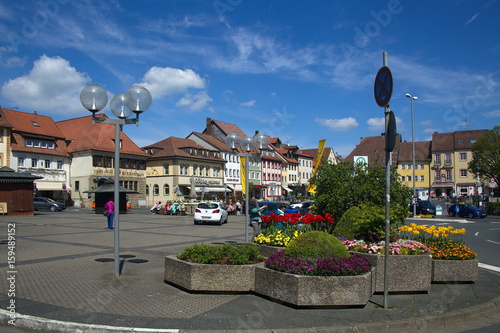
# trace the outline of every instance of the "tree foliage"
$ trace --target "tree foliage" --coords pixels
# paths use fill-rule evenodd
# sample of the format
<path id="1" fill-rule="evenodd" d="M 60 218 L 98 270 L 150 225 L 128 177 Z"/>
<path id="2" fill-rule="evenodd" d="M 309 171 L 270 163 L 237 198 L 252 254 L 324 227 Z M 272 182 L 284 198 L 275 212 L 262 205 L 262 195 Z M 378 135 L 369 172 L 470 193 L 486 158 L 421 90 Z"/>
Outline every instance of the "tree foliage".
<path id="1" fill-rule="evenodd" d="M 386 198 L 386 181 L 385 168 L 381 166 L 368 167 L 366 164 L 354 164 L 350 162 L 343 162 L 335 165 L 331 163 L 323 165 L 312 180 L 316 186 L 317 195 L 314 206 L 317 214 L 331 213 L 336 220 L 340 220 L 342 216 L 349 208 L 363 204 L 372 204 L 380 206 L 385 206 Z M 401 223 L 408 214 L 408 204 L 412 194 L 412 190 L 400 183 L 396 168 L 391 167 L 390 177 L 391 191 L 391 216 L 396 216 L 394 222 L 391 217 L 391 223 Z"/>
<path id="2" fill-rule="evenodd" d="M 489 179 L 493 178 L 497 184 L 500 184 L 500 126 L 495 126 L 494 129 L 487 132 L 472 145 L 473 158 L 468 165 L 469 170 L 474 174 L 479 173 L 483 179 Z"/>

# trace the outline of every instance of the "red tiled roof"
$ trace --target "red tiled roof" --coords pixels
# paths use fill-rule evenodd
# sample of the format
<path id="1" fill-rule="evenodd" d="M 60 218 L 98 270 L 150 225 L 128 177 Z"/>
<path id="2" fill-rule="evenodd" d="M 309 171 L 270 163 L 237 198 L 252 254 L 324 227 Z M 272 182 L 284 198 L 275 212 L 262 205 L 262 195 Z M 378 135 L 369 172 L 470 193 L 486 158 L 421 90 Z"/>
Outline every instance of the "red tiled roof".
<path id="1" fill-rule="evenodd" d="M 152 148 L 158 148 L 159 150 L 153 155 L 148 155 L 154 158 L 169 157 L 173 157 L 177 156 L 182 157 L 187 157 L 195 159 L 206 160 L 210 160 L 224 162 L 224 159 L 208 156 L 192 155 L 181 149 L 184 148 L 194 148 L 202 150 L 207 150 L 207 149 L 197 144 L 195 141 L 188 139 L 174 137 L 170 137 L 163 140 L 147 146 L 143 147 L 143 149 Z"/>
<path id="2" fill-rule="evenodd" d="M 442 133 L 434 132 L 432 136 L 432 148 L 431 146 L 432 151 L 452 151 L 454 150 L 453 137 L 453 133 Z"/>
<path id="3" fill-rule="evenodd" d="M 231 150 L 227 145 L 216 138 L 210 135 L 205 134 L 197 132 L 192 132 L 192 133 L 216 148 L 221 151 L 231 151 Z"/>
<path id="4" fill-rule="evenodd" d="M 431 141 L 420 141 L 415 143 L 415 161 L 422 161 L 431 160 Z M 412 142 L 402 142 L 399 146 L 398 154 L 397 158 L 398 162 L 405 161 L 413 161 L 412 151 L 413 153 L 413 147 Z"/>
<path id="5" fill-rule="evenodd" d="M 218 127 L 227 135 L 231 134 L 232 133 L 238 134 L 242 138 L 247 136 L 237 125 L 224 122 L 216 120 L 212 120 L 212 123 L 216 125 Z"/>
<path id="6" fill-rule="evenodd" d="M 64 139 L 64 135 L 59 129 L 51 117 L 39 115 L 36 113 L 29 113 L 7 109 L 3 109 L 3 110 L 8 122 L 13 126 L 12 131 L 14 132 L 23 133 L 23 135 L 32 135 L 36 137 L 44 137 L 58 139 Z"/>
<path id="7" fill-rule="evenodd" d="M 487 131 L 488 130 L 468 130 L 466 131 L 457 131 L 453 133 L 454 135 L 454 146 L 456 150 L 465 149 L 471 149 L 474 142 L 475 142 L 484 135 Z"/>
<path id="8" fill-rule="evenodd" d="M 75 152 L 89 150 L 94 150 L 114 152 L 115 146 L 114 142 L 115 136 L 115 125 L 111 124 L 97 123 L 93 124 L 92 120 L 92 116 L 86 116 L 57 122 L 56 124 L 67 139 L 72 141 L 68 147 L 68 152 Z M 136 145 L 124 132 L 120 132 L 120 139 L 123 143 L 119 153 L 144 156 L 148 155 Z M 104 113 L 95 117 L 107 117 Z"/>
<path id="9" fill-rule="evenodd" d="M 21 133 L 12 133 L 11 145 L 11 149 L 14 151 L 30 152 L 32 153 L 52 155 L 61 156 L 69 156 L 67 149 L 65 140 L 59 139 L 54 139 L 55 147 L 54 149 L 43 148 L 39 147 L 27 147 L 24 139 Z"/>
<path id="10" fill-rule="evenodd" d="M 357 145 L 353 151 L 345 158 L 345 161 L 354 162 L 354 156 L 368 156 L 368 162 L 369 166 L 374 166 L 376 165 L 381 166 L 385 166 L 385 136 L 375 136 L 369 137 L 362 138 L 361 142 Z M 393 152 L 394 156 L 398 153 L 401 142 L 401 135 L 397 133 L 396 139 L 396 143 Z"/>
<path id="11" fill-rule="evenodd" d="M 13 125 L 7 119 L 2 107 L 0 105 L 0 127 L 9 127 L 9 128 L 13 127 Z"/>

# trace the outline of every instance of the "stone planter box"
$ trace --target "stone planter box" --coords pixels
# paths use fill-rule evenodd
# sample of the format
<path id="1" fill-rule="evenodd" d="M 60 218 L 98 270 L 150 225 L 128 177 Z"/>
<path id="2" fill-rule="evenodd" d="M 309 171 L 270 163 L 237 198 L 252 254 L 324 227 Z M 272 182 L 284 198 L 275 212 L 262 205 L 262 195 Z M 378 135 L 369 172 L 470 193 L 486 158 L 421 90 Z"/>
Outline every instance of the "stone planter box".
<path id="1" fill-rule="evenodd" d="M 281 301 L 298 306 L 336 306 L 340 307 L 355 306 L 365 306 L 373 294 L 372 287 L 372 271 L 358 276 L 344 276 L 340 277 L 336 276 L 327 277 L 317 276 L 304 276 L 278 272 L 261 266 L 255 268 L 255 292 L 262 295 Z"/>
<path id="2" fill-rule="evenodd" d="M 263 263 L 248 265 L 222 265 L 202 264 L 192 263 L 177 259 L 175 255 L 165 257 L 164 280 L 191 291 L 207 291 L 220 292 L 224 291 L 233 292 L 248 292 L 254 289 L 255 281 L 255 277 L 254 270 L 257 265 L 263 266 Z"/>
<path id="3" fill-rule="evenodd" d="M 473 282 L 477 280 L 478 270 L 478 262 L 476 259 L 470 260 L 440 260 L 432 259 L 432 282 Z"/>
<path id="4" fill-rule="evenodd" d="M 388 292 L 428 292 L 431 288 L 432 260 L 430 255 L 389 255 L 388 262 Z M 384 292 L 384 255 L 362 253 L 358 253 L 366 258 L 375 269 L 374 274 L 374 292 Z"/>
<path id="5" fill-rule="evenodd" d="M 264 245 L 253 243 L 251 244 L 259 248 L 259 253 L 263 256 L 267 258 L 281 251 L 285 251 L 285 247 L 281 247 Z"/>

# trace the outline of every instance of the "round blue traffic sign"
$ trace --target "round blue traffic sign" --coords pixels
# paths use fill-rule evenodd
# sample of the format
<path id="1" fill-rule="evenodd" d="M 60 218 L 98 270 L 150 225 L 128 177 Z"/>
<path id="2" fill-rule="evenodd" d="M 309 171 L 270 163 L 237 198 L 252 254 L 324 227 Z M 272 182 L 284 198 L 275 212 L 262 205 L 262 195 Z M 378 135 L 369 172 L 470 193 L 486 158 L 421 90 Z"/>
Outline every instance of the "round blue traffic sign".
<path id="1" fill-rule="evenodd" d="M 393 81 L 392 74 L 389 68 L 383 65 L 377 73 L 374 85 L 374 94 L 376 103 L 381 107 L 385 107 L 389 102 L 392 95 L 393 85 Z"/>

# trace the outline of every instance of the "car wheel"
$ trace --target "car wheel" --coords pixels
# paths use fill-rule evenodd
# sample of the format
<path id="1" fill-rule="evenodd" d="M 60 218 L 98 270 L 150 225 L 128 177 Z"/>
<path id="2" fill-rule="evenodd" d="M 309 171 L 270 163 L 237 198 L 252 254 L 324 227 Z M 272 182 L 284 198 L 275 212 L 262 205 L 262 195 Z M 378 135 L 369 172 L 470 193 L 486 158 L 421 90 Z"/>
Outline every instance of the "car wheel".
<path id="1" fill-rule="evenodd" d="M 473 213 L 469 213 L 468 216 L 470 218 L 474 218 L 474 214 Z"/>
<path id="2" fill-rule="evenodd" d="M 451 211 L 448 212 L 450 213 L 448 213 L 450 217 L 455 217 L 456 213 L 455 215 L 455 212 Z"/>
<path id="3" fill-rule="evenodd" d="M 56 206 L 50 206 L 49 210 L 50 208 L 50 212 L 51 210 L 52 212 L 56 211 L 57 207 L 56 209 Z"/>
<path id="4" fill-rule="evenodd" d="M 228 216 L 227 216 L 224 222 L 226 225 L 228 222 Z"/>
<path id="5" fill-rule="evenodd" d="M 222 226 L 223 222 L 222 216 L 218 223 L 219 226 Z"/>
<path id="6" fill-rule="evenodd" d="M 194 220 L 194 225 L 198 225 L 200 223 L 198 221 Z"/>

